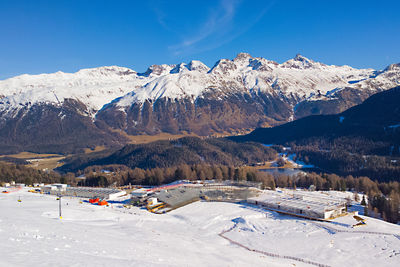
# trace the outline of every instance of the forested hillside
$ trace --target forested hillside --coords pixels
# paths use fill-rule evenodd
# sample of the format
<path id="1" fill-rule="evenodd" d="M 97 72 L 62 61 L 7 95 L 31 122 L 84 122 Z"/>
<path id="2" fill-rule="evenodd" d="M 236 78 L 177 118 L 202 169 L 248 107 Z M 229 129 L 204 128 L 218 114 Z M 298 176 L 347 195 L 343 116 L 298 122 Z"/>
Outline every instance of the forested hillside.
<path id="1" fill-rule="evenodd" d="M 248 141 L 259 142 L 266 144 L 280 144 L 290 146 L 299 159 L 315 165 L 325 170 L 342 175 L 368 176 L 381 181 L 400 180 L 400 86 L 390 90 L 373 95 L 361 104 L 336 115 L 321 115 L 308 117 L 272 128 L 260 128 L 247 135 L 228 138 L 240 142 Z"/>
<path id="2" fill-rule="evenodd" d="M 270 148 L 265 147 L 257 143 L 238 143 L 224 139 L 218 139 L 214 138 L 202 139 L 195 137 L 187 137 L 176 140 L 168 141 L 159 141 L 148 144 L 134 145 L 128 145 L 113 153 L 105 154 L 105 152 L 95 155 L 83 155 L 67 158 L 66 163 L 59 170 L 64 172 L 81 170 L 89 166 L 94 165 L 122 164 L 132 168 L 138 167 L 145 169 L 159 167 L 170 167 L 185 164 L 191 165 L 204 163 L 231 166 L 237 166 L 268 161 L 275 159 L 277 155 L 276 151 Z"/>
<path id="3" fill-rule="evenodd" d="M 27 185 L 30 185 L 34 183 L 73 183 L 75 176 L 71 173 L 66 174 L 62 175 L 56 172 L 47 172 L 39 170 L 34 169 L 26 166 L 12 163 L 7 163 L 0 161 L 0 182 L 9 182 L 13 181 L 17 183 L 23 183 Z"/>

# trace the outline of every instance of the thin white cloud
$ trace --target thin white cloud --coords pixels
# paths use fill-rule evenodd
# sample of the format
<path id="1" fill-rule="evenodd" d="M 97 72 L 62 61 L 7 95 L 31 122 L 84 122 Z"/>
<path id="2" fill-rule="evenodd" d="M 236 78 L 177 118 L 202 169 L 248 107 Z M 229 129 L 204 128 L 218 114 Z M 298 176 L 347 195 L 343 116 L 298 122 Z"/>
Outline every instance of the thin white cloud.
<path id="1" fill-rule="evenodd" d="M 166 21 L 166 18 L 167 16 L 164 11 L 159 8 L 156 6 L 154 6 L 153 8 L 153 12 L 154 10 L 158 22 L 165 30 L 173 32 L 175 31 L 169 27 Z"/>
<path id="2" fill-rule="evenodd" d="M 178 38 L 177 42 L 167 47 L 172 56 L 178 56 L 194 54 L 214 49 L 232 41 L 249 30 L 255 24 L 259 21 L 272 6 L 275 0 L 266 1 L 263 7 L 261 8 L 250 1 L 234 0 L 219 0 L 203 19 L 197 22 L 194 15 L 194 24 L 188 29 L 182 29 L 182 27 L 175 25 L 177 21 L 184 23 L 184 19 L 177 18 L 165 11 L 162 7 L 165 2 L 154 0 L 152 3 L 152 8 L 161 27 L 173 34 Z M 244 5 L 252 7 L 251 13 L 245 13 L 240 7 Z"/>
<path id="3" fill-rule="evenodd" d="M 254 11 L 250 14 L 245 14 L 240 8 L 241 4 L 251 5 L 251 2 L 243 2 L 240 0 L 220 0 L 215 8 L 209 12 L 207 16 L 201 24 L 197 28 L 191 29 L 191 33 L 177 33 L 181 40 L 178 43 L 168 46 L 168 50 L 175 56 L 188 55 L 202 52 L 212 50 L 232 41 L 249 30 L 253 25 L 257 23 L 272 6 L 274 1 L 267 2 L 262 9 L 254 7 Z M 170 29 L 163 17 L 159 17 L 159 21 L 165 29 Z"/>
<path id="4" fill-rule="evenodd" d="M 187 36 L 181 43 L 177 45 L 177 48 L 183 48 L 195 45 L 209 36 L 227 28 L 230 28 L 232 22 L 235 15 L 236 9 L 238 5 L 239 1 L 228 1 L 226 0 L 221 2 L 217 10 L 213 11 L 206 20 L 198 32 L 191 36 Z"/>
<path id="5" fill-rule="evenodd" d="M 272 3 L 269 5 L 261 10 L 259 14 L 251 19 L 249 17 L 248 23 L 240 27 L 236 27 L 228 32 L 228 31 L 224 34 L 222 34 L 216 37 L 214 42 L 209 42 L 202 44 L 202 46 L 197 47 L 193 47 L 193 49 L 191 49 L 191 53 L 198 53 L 215 49 L 219 47 L 232 41 L 246 32 L 262 18 L 267 11 L 271 8 L 272 4 Z"/>
<path id="6" fill-rule="evenodd" d="M 208 38 L 213 36 L 224 35 L 231 29 L 232 29 L 233 23 L 237 8 L 241 2 L 237 0 L 222 0 L 214 10 L 210 12 L 208 16 L 198 29 L 189 35 L 183 37 L 181 42 L 177 44 L 169 46 L 169 50 L 175 55 L 183 54 L 195 50 L 196 46 L 203 41 Z"/>

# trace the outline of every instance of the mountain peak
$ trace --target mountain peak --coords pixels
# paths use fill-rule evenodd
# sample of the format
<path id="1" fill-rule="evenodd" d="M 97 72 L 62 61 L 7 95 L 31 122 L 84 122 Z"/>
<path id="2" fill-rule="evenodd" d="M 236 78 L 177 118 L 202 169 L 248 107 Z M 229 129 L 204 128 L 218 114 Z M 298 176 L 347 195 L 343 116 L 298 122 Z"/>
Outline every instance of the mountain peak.
<path id="1" fill-rule="evenodd" d="M 136 72 L 130 69 L 125 67 L 113 66 L 101 66 L 103 67 L 92 68 L 82 69 L 77 72 L 77 73 L 88 74 L 92 76 L 100 75 L 104 76 L 117 75 L 127 75 L 136 74 Z M 58 71 L 60 72 L 54 73 L 57 74 L 65 74 L 65 73 Z"/>
<path id="2" fill-rule="evenodd" d="M 202 62 L 197 60 L 192 60 L 187 66 L 189 70 L 193 71 L 208 72 L 210 68 Z"/>
<path id="3" fill-rule="evenodd" d="M 237 55 L 234 59 L 233 61 L 240 61 L 252 59 L 253 57 L 248 53 L 240 52 L 242 53 L 237 54 Z"/>
<path id="4" fill-rule="evenodd" d="M 307 69 L 317 67 L 320 65 L 323 65 L 305 57 L 300 54 L 297 54 L 294 58 L 287 61 L 282 64 L 282 67 L 287 68 L 303 69 Z"/>
<path id="5" fill-rule="evenodd" d="M 186 69 L 187 71 L 188 67 L 185 63 L 179 63 L 181 64 L 177 64 L 173 69 L 171 69 L 169 73 L 173 74 L 175 73 L 179 73 L 184 70 Z"/>
<path id="6" fill-rule="evenodd" d="M 148 77 L 151 74 L 157 75 L 158 76 L 169 73 L 172 69 L 176 67 L 176 65 L 170 65 L 164 64 L 160 65 L 154 64 L 155 65 L 151 65 L 146 71 L 146 72 L 139 74 L 140 76 L 144 76 Z"/>
<path id="7" fill-rule="evenodd" d="M 219 74 L 225 75 L 229 73 L 229 71 L 238 69 L 234 62 L 228 59 L 221 59 L 217 61 L 213 67 L 209 72 L 212 73 L 221 73 Z"/>
<path id="8" fill-rule="evenodd" d="M 314 61 L 300 54 L 296 54 L 296 56 L 292 59 L 295 61 L 309 63 L 315 63 Z"/>
<path id="9" fill-rule="evenodd" d="M 398 64 L 392 64 L 385 68 L 384 71 L 400 71 L 400 63 L 396 63 Z"/>

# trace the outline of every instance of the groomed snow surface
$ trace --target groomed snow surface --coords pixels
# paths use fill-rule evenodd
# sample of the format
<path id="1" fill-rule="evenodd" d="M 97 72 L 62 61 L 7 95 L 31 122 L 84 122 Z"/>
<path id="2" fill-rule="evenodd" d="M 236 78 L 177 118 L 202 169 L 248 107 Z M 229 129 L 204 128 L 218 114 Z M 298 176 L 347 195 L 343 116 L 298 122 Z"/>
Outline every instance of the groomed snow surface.
<path id="1" fill-rule="evenodd" d="M 115 202 L 111 207 L 94 206 L 87 203 L 80 204 L 78 198 L 62 198 L 63 219 L 58 219 L 58 202 L 54 196 L 29 193 L 25 190 L 8 194 L 0 194 L 0 266 L 242 266 L 313 266 L 303 262 L 290 259 L 276 258 L 251 250 L 263 251 L 280 255 L 295 257 L 317 263 L 333 266 L 400 266 L 400 226 L 367 217 L 367 225 L 354 229 L 350 227 L 356 221 L 349 216 L 336 219 L 333 223 L 323 222 L 315 222 L 278 214 L 252 206 L 218 202 L 196 202 L 163 215 L 157 215 L 138 208 L 127 209 Z M 228 239 L 238 242 L 241 246 L 232 243 Z M 380 232 L 388 234 L 367 233 L 365 232 Z M 218 234 L 227 230 L 222 237 Z M 23 202 L 18 202 L 19 196 Z"/>

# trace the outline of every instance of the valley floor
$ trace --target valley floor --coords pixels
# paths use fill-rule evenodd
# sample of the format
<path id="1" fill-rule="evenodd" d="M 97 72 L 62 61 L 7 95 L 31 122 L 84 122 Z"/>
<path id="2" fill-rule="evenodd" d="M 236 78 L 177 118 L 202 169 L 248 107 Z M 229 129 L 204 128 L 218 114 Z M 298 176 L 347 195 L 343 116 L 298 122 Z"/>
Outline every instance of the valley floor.
<path id="1" fill-rule="evenodd" d="M 58 202 L 54 196 L 29 193 L 25 190 L 0 196 L 0 266 L 137 266 L 313 266 L 303 261 L 332 266 L 400 266 L 400 226 L 367 217 L 367 225 L 354 229 L 350 226 L 356 222 L 350 215 L 336 219 L 332 222 L 317 222 L 291 217 L 260 209 L 254 206 L 217 202 L 197 202 L 163 215 L 153 214 L 138 208 L 126 209 L 119 203 L 115 203 L 108 207 L 94 206 L 85 202 L 81 204 L 77 198 L 62 198 L 63 219 L 58 219 Z M 268 253 L 278 256 L 272 258 Z"/>

